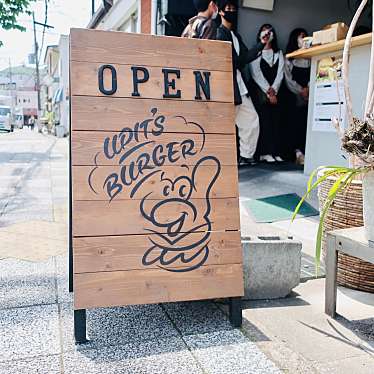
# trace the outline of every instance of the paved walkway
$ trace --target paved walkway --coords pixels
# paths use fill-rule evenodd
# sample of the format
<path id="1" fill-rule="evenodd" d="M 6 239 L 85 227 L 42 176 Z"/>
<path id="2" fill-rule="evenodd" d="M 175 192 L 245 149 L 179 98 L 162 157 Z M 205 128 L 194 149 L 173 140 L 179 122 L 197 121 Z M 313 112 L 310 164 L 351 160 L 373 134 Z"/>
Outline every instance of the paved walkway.
<path id="1" fill-rule="evenodd" d="M 374 374 L 374 295 L 339 287 L 337 300 L 339 316 L 334 320 L 324 314 L 324 279 L 315 280 L 314 258 L 316 233 L 319 221 L 317 217 L 300 218 L 291 224 L 288 220 L 265 224 L 259 224 L 242 208 L 241 228 L 244 235 L 261 234 L 266 236 L 291 235 L 303 243 L 301 278 L 305 283 L 300 284 L 289 297 L 284 299 L 255 301 L 244 303 L 244 329 L 252 338 L 257 337 L 257 343 L 277 364 L 283 371 L 295 374 L 313 374 L 317 373 L 340 374 Z M 301 171 L 289 164 L 271 166 L 262 164 L 252 168 L 243 168 L 239 170 L 241 199 L 260 198 L 281 194 L 296 193 L 302 196 L 308 179 Z M 317 194 L 313 194 L 310 201 L 314 207 L 318 208 Z"/>
<path id="2" fill-rule="evenodd" d="M 67 161 L 67 140 L 45 136 L 25 129 L 11 134 L 0 134 L 0 238 L 1 242 L 0 259 L 0 374 L 7 374 L 102 373 L 180 373 L 220 373 L 224 374 L 257 373 L 269 374 L 280 372 L 254 342 L 257 338 L 253 333 L 245 334 L 232 328 L 220 306 L 209 302 L 182 303 L 93 310 L 88 312 L 88 333 L 91 343 L 76 347 L 73 340 L 73 324 L 72 299 L 67 290 L 67 259 L 66 255 L 68 174 Z"/>

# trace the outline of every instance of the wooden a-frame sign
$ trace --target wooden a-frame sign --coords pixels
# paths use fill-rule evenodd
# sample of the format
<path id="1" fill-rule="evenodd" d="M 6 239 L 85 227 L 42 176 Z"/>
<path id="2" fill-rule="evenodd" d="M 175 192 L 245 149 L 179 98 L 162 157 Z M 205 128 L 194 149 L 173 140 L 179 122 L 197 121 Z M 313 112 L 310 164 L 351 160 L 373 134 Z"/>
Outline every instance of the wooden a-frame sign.
<path id="1" fill-rule="evenodd" d="M 235 137 L 231 51 L 231 43 L 80 29 L 72 29 L 70 37 L 71 151 L 70 167 L 71 171 L 70 290 L 74 288 L 75 334 L 77 342 L 85 341 L 86 309 L 91 308 L 221 298 L 230 298 L 231 321 L 237 325 L 241 323 L 240 298 L 243 294 L 242 257 L 240 231 Z"/>

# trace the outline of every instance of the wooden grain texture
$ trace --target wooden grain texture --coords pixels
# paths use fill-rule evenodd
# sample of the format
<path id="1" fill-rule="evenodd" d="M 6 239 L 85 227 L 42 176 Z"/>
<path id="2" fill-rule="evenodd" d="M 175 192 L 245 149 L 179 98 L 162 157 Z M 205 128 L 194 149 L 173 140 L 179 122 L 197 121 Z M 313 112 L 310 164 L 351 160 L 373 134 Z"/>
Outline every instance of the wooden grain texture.
<path id="1" fill-rule="evenodd" d="M 79 273 L 113 271 L 121 271 L 158 268 L 157 263 L 147 267 L 142 264 L 142 257 L 146 251 L 150 248 L 150 243 L 149 238 L 155 237 L 153 233 L 152 235 L 142 235 L 103 237 L 95 237 L 73 238 L 74 254 L 74 273 Z M 209 243 L 209 256 L 205 265 L 238 264 L 242 262 L 242 252 L 240 240 L 240 232 L 212 232 Z M 182 241 L 183 245 L 194 241 L 194 238 L 201 235 L 192 232 L 191 236 Z M 174 267 L 185 267 L 188 265 L 179 265 L 175 264 Z"/>
<path id="2" fill-rule="evenodd" d="M 70 59 L 76 61 L 114 63 L 147 66 L 177 67 L 184 68 L 201 68 L 213 70 L 232 71 L 231 54 L 231 43 L 218 41 L 214 41 L 145 35 L 133 33 L 114 32 L 82 29 L 70 29 Z"/>
<path id="3" fill-rule="evenodd" d="M 165 132 L 187 132 L 196 133 L 200 132 L 198 128 L 190 126 L 188 130 L 182 123 L 174 121 L 169 122 L 169 117 L 173 117 L 177 115 L 182 116 L 191 121 L 201 124 L 207 133 L 235 134 L 235 107 L 232 103 L 200 102 L 173 101 L 171 105 L 169 101 L 146 99 L 115 98 L 107 97 L 104 99 L 100 97 L 76 96 L 71 97 L 72 117 L 72 130 L 111 131 L 120 131 L 126 127 L 133 128 L 136 123 L 152 117 L 150 113 L 152 108 L 158 108 L 158 114 L 166 116 L 168 125 L 165 129 Z"/>
<path id="4" fill-rule="evenodd" d="M 74 308 L 78 309 L 243 296 L 242 254 L 240 236 L 238 181 L 235 136 L 235 109 L 233 102 L 231 43 L 90 30 L 73 29 L 71 33 L 70 54 L 71 137 L 72 195 L 72 238 L 74 262 Z M 98 69 L 105 64 L 113 65 L 117 73 L 117 92 L 110 96 L 99 93 Z M 197 100 L 194 71 L 211 72 L 210 81 L 211 101 Z M 164 68 L 179 69 L 181 75 L 171 93 L 181 90 L 181 98 L 164 99 Z M 146 67 L 150 75 L 149 81 L 139 85 L 140 97 L 132 97 L 133 85 L 132 66 Z M 109 88 L 109 70 L 104 71 L 104 87 Z M 138 185 L 133 195 L 128 192 Z M 169 80 L 177 77 L 171 74 Z"/>
<path id="5" fill-rule="evenodd" d="M 326 261 L 325 265 L 326 269 L 325 294 L 325 313 L 329 315 L 330 317 L 335 318 L 336 314 L 336 308 L 337 286 L 337 270 L 338 258 L 336 244 L 336 237 L 329 233 L 327 235 L 327 242 Z"/>
<path id="6" fill-rule="evenodd" d="M 143 217 L 140 211 L 140 202 L 137 200 L 114 200 L 110 203 L 105 201 L 73 201 L 73 236 L 100 236 L 142 234 L 150 232 L 146 230 L 155 230 L 158 232 L 166 232 L 166 228 L 160 227 L 156 227 Z M 172 202 L 163 206 L 157 213 L 159 221 L 165 224 L 172 222 L 183 215 L 183 211 L 187 213 L 183 226 L 178 230 L 181 232 L 188 232 L 206 223 L 205 215 L 208 208 L 206 199 L 190 199 L 189 201 L 197 210 L 197 216 L 195 219 L 191 211 L 191 207 L 177 202 Z M 227 230 L 236 231 L 240 230 L 238 198 L 227 198 L 225 199 L 211 199 L 210 202 L 211 211 L 209 216 L 212 223 L 212 227 L 211 231 L 223 231 Z M 145 209 L 148 214 L 157 203 L 157 201 L 151 200 L 145 203 Z M 197 231 L 207 231 L 205 226 Z"/>
<path id="7" fill-rule="evenodd" d="M 74 274 L 74 309 L 82 309 L 100 307 L 107 307 L 127 305 L 198 300 L 217 298 L 241 296 L 244 294 L 242 268 L 241 264 L 216 265 L 204 266 L 194 271 L 185 273 L 173 273 L 160 269 L 127 271 Z"/>
<path id="8" fill-rule="evenodd" d="M 115 171 L 120 176 L 121 167 L 106 166 L 102 166 L 93 171 L 93 166 L 75 166 L 72 171 L 73 175 L 73 192 L 74 200 L 109 200 L 104 182 L 109 175 Z M 129 186 L 124 186 L 122 192 L 116 196 L 115 200 L 140 199 L 153 191 L 152 198 L 158 200 L 164 198 L 163 189 L 167 186 L 171 186 L 171 182 L 166 180 L 162 181 L 162 172 L 165 172 L 169 180 L 175 180 L 183 174 L 191 177 L 193 167 L 190 167 L 190 173 L 186 172 L 186 167 L 180 167 L 168 166 L 161 169 L 155 174 L 145 181 L 138 193 L 133 196 L 130 196 L 136 182 Z M 238 197 L 238 171 L 236 166 L 223 166 L 219 176 L 212 189 L 210 195 L 213 198 L 217 198 Z M 210 183 L 211 178 L 215 171 L 212 166 L 203 166 L 195 183 L 197 190 L 194 198 L 204 198 L 206 193 L 205 187 Z M 91 183 L 93 189 L 89 188 Z M 88 181 L 91 175 L 90 183 Z M 174 187 L 178 188 L 178 184 Z"/>
<path id="9" fill-rule="evenodd" d="M 102 64 L 85 62 L 73 62 L 71 64 L 71 94 L 74 96 L 78 95 L 89 96 L 108 96 L 101 93 L 98 88 L 98 71 Z M 232 74 L 229 72 L 211 71 L 210 82 L 210 86 L 211 94 L 210 101 L 233 103 L 233 93 Z M 163 99 L 164 91 L 164 76 L 160 67 L 147 67 L 150 76 L 147 82 L 139 84 L 139 89 L 140 97 L 134 99 L 138 100 L 141 98 Z M 170 88 L 170 93 L 175 94 L 179 89 L 181 92 L 181 99 L 172 98 L 169 100 L 190 100 L 195 101 L 196 92 L 195 77 L 192 70 L 186 69 L 180 69 L 180 79 L 177 80 L 175 75 L 170 74 L 169 80 L 176 79 L 176 88 L 174 90 Z M 131 98 L 133 91 L 133 75 L 130 65 L 120 65 L 113 65 L 117 72 L 117 91 L 109 97 L 124 97 Z M 104 87 L 107 89 L 111 88 L 111 74 L 107 68 L 104 73 Z M 202 95 L 203 101 L 207 99 Z"/>
<path id="10" fill-rule="evenodd" d="M 235 137 L 230 135 L 212 134 L 206 134 L 205 143 L 203 150 L 199 152 L 203 144 L 203 138 L 201 134 L 175 134 L 165 133 L 157 137 L 149 137 L 146 139 L 144 135 L 140 135 L 139 142 L 132 140 L 118 155 L 111 159 L 108 159 L 103 152 L 103 145 L 106 138 L 110 138 L 110 144 L 112 144 L 112 139 L 117 135 L 117 149 L 120 144 L 119 134 L 115 132 L 81 131 L 73 131 L 71 135 L 72 159 L 71 161 L 73 166 L 81 165 L 82 166 L 95 165 L 94 159 L 97 154 L 96 161 L 97 165 L 119 165 L 119 162 L 124 153 L 141 143 L 152 142 L 143 146 L 136 151 L 132 153 L 121 162 L 121 165 L 129 165 L 137 160 L 140 154 L 146 153 L 152 156 L 154 150 L 157 145 L 162 145 L 164 150 L 163 154 L 167 154 L 166 147 L 168 143 L 175 142 L 180 143 L 187 139 L 192 139 L 194 142 L 194 152 L 198 152 L 193 156 L 183 157 L 181 153 L 182 147 L 176 144 L 173 148 L 179 152 L 175 157 L 180 157 L 173 165 L 195 165 L 203 156 L 217 156 L 222 165 L 237 165 Z M 166 160 L 165 165 L 171 164 Z M 161 153 L 157 152 L 158 156 Z"/>

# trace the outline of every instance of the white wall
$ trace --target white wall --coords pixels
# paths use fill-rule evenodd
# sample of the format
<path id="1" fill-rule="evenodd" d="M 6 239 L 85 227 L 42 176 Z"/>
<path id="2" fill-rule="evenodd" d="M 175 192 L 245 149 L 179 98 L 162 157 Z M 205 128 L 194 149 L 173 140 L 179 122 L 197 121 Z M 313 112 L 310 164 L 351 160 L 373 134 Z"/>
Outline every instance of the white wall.
<path id="1" fill-rule="evenodd" d="M 140 0 L 116 0 L 113 6 L 98 25 L 96 29 L 107 30 L 118 30 L 131 16 L 134 12 L 138 12 L 137 32 L 141 31 L 140 30 Z"/>
<path id="2" fill-rule="evenodd" d="M 314 94 L 315 80 L 311 80 L 310 93 L 308 123 L 306 152 L 304 173 L 309 174 L 316 168 L 322 165 L 335 165 L 348 166 L 348 161 L 342 157 L 341 144 L 337 132 L 327 132 L 313 131 L 313 120 Z M 354 115 L 359 117 L 363 116 L 366 91 L 369 73 L 370 49 L 369 45 L 357 47 L 352 48 L 350 63 L 350 73 L 349 78 L 353 105 Z M 317 72 L 317 63 L 321 58 L 333 55 L 342 56 L 342 51 L 332 54 L 322 55 L 312 59 L 312 72 Z"/>
<path id="3" fill-rule="evenodd" d="M 64 134 L 69 133 L 70 123 L 70 117 L 69 110 L 70 112 L 69 91 L 69 37 L 65 35 L 61 35 L 59 43 L 60 58 L 59 67 L 59 74 L 60 78 L 59 83 L 59 87 L 63 92 L 63 100 L 59 103 L 60 111 L 60 126 L 63 126 L 64 130 Z"/>
<path id="4" fill-rule="evenodd" d="M 37 92 L 35 91 L 18 91 L 17 94 L 17 107 L 22 108 L 29 109 L 33 109 L 37 108 Z"/>
<path id="5" fill-rule="evenodd" d="M 261 25 L 265 23 L 271 23 L 277 32 L 280 43 L 282 49 L 286 48 L 286 46 L 290 32 L 297 27 L 303 27 L 307 29 L 309 33 L 321 29 L 324 25 L 341 21 L 349 24 L 353 14 L 349 10 L 346 0 L 275 0 L 275 6 L 273 11 L 264 11 L 248 8 L 240 8 L 239 15 L 239 32 L 248 46 L 254 45 L 258 30 Z M 361 21 L 370 27 L 370 20 L 365 16 Z"/>

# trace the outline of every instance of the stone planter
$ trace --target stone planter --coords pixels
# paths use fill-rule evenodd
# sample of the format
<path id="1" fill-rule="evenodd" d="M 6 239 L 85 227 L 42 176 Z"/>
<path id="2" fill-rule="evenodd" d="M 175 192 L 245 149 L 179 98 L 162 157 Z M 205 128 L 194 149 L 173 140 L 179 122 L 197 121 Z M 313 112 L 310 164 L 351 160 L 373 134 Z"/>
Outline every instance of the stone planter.
<path id="1" fill-rule="evenodd" d="M 367 239 L 374 244 L 374 171 L 371 171 L 365 175 L 363 181 L 363 205 L 364 223 L 366 234 Z"/>
<path id="2" fill-rule="evenodd" d="M 245 294 L 244 299 L 248 300 L 263 299 L 273 299 L 286 297 L 300 282 L 301 260 L 301 252 L 302 246 L 301 242 L 289 238 L 271 237 L 247 237 L 242 238 L 243 256 L 244 282 Z"/>

